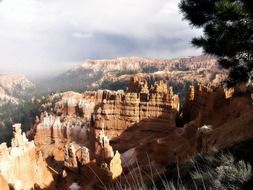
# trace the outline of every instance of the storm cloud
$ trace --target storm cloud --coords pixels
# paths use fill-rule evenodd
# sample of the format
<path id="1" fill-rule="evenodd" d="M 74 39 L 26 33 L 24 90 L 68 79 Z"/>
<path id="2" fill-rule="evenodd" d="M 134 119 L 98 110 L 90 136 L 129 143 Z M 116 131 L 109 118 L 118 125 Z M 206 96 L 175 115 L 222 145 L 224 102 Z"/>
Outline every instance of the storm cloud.
<path id="1" fill-rule="evenodd" d="M 185 20 L 183 21 L 177 5 L 179 1 L 171 0 L 66 0 L 3 0 L 0 4 L 0 73 L 7 72 L 19 72 L 27 74 L 31 76 L 37 76 L 47 74 L 56 74 L 70 67 L 75 64 L 80 64 L 86 59 L 99 59 L 129 56 L 140 56 L 156 58 L 170 58 L 197 55 L 201 54 L 201 49 L 194 49 L 190 43 L 191 38 L 201 34 L 200 30 L 192 29 Z"/>

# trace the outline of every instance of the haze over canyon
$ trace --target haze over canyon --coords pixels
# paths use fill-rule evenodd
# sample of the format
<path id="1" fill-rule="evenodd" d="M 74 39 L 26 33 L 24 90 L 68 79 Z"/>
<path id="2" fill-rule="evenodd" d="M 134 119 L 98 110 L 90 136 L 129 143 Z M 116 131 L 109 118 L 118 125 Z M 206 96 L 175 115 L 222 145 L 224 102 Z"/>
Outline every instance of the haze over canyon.
<path id="1" fill-rule="evenodd" d="M 0 190 L 187 190 L 252 190 L 253 184 L 253 29 L 253 8 L 249 0 L 102 0 L 0 0 Z"/>
<path id="2" fill-rule="evenodd" d="M 15 189 L 82 189 L 105 188 L 116 185 L 119 179 L 122 186 L 137 183 L 131 175 L 141 175 L 145 183 L 150 184 L 149 174 L 144 171 L 156 170 L 153 177 L 156 181 L 165 172 L 175 173 L 175 167 L 168 168 L 169 165 L 178 164 L 183 167 L 187 164 L 188 160 L 193 158 L 199 153 L 207 153 L 214 150 L 219 150 L 230 147 L 235 144 L 253 138 L 252 122 L 253 124 L 252 94 L 244 84 L 235 88 L 223 88 L 222 81 L 227 77 L 227 71 L 220 68 L 214 57 L 204 55 L 195 57 L 167 60 L 134 57 L 105 60 L 87 60 L 84 64 L 74 67 L 52 80 L 39 84 L 30 81 L 21 75 L 2 75 L 1 82 L 3 93 L 2 105 L 15 105 L 27 110 L 28 114 L 14 119 L 12 114 L 16 114 L 18 109 L 10 113 L 10 121 L 16 121 L 24 124 L 18 124 L 3 122 L 1 127 L 9 139 L 3 138 L 7 143 L 2 143 L 0 148 L 1 154 L 0 162 L 1 176 L 1 185 L 7 189 L 11 186 Z M 24 117 L 32 117 L 29 122 L 23 122 Z M 47 89 L 43 89 L 43 85 L 50 81 Z M 26 175 L 21 175 L 20 171 L 26 171 Z M 187 188 L 192 188 L 189 183 Z M 22 133 L 22 129 L 27 133 Z M 182 178 L 186 177 L 182 173 Z"/>

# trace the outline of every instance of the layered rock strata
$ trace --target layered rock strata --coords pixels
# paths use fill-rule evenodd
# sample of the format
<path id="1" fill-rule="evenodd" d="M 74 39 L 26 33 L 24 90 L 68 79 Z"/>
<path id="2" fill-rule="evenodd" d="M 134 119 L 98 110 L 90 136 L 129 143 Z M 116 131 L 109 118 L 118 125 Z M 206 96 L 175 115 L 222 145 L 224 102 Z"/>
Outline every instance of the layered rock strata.
<path id="1" fill-rule="evenodd" d="M 205 141 L 203 145 L 203 149 L 206 153 L 212 147 L 220 148 L 225 147 L 234 142 L 239 142 L 240 140 L 249 138 L 253 134 L 253 130 L 250 128 L 253 124 L 253 112 L 252 105 L 250 102 L 251 96 L 250 92 L 246 92 L 245 88 L 236 88 L 224 89 L 220 87 L 210 89 L 199 84 L 198 87 L 193 89 L 195 94 L 193 98 L 189 96 L 186 100 L 183 112 L 184 116 L 183 119 L 186 124 L 194 120 L 196 126 L 203 127 L 199 129 L 205 129 L 204 132 L 200 132 L 205 140 L 200 140 L 201 142 Z M 227 136 L 226 140 L 222 137 L 226 137 Z"/>
<path id="2" fill-rule="evenodd" d="M 57 111 L 50 114 L 44 114 L 39 120 L 36 126 L 35 143 L 40 145 L 46 142 L 47 148 L 50 143 L 54 147 L 61 143 L 64 147 L 63 150 L 63 163 L 66 170 L 63 169 L 62 176 L 75 175 L 76 179 L 81 174 L 93 174 L 88 168 L 92 168 L 101 179 L 108 182 L 120 176 L 123 170 L 129 172 L 127 176 L 131 178 L 131 173 L 128 169 L 138 170 L 136 160 L 143 171 L 151 164 L 157 168 L 158 172 L 163 172 L 166 165 L 170 164 L 181 163 L 195 155 L 199 152 L 207 152 L 213 149 L 219 149 L 248 138 L 253 137 L 253 114 L 251 93 L 241 87 L 237 88 L 224 89 L 220 86 L 212 87 L 207 87 L 201 84 L 194 86 L 190 86 L 182 112 L 181 114 L 179 108 L 180 105 L 178 96 L 174 94 L 172 88 L 167 86 L 163 81 L 156 82 L 153 86 L 149 86 L 147 81 L 134 77 L 130 81 L 127 91 L 118 91 L 100 90 L 93 94 L 90 99 L 85 99 L 85 102 L 93 102 L 86 116 L 80 114 L 79 106 L 74 109 L 70 108 L 70 111 L 64 111 L 64 106 L 57 105 Z M 88 124 L 83 133 L 80 131 L 84 130 L 79 122 L 85 117 Z M 69 101 L 81 104 L 83 95 L 79 98 L 75 96 L 76 101 Z M 88 180 L 94 183 L 98 182 L 94 178 Z M 75 125 L 71 127 L 67 123 Z M 81 184 L 82 188 L 86 185 Z"/>
<path id="3" fill-rule="evenodd" d="M 53 181 L 52 173 L 48 170 L 46 162 L 43 159 L 41 153 L 36 151 L 34 141 L 28 141 L 24 133 L 21 133 L 21 125 L 16 123 L 13 127 L 13 138 L 11 143 L 11 147 L 7 147 L 6 143 L 2 143 L 0 146 L 0 166 L 1 176 L 10 184 L 15 188 L 16 186 L 22 189 L 28 190 L 36 186 L 40 188 L 47 188 Z"/>
<path id="4" fill-rule="evenodd" d="M 35 131 L 34 140 L 36 145 L 40 145 L 59 144 L 64 144 L 68 142 L 74 141 L 78 143 L 83 144 L 88 141 L 89 137 L 89 127 L 81 120 L 69 119 L 67 122 L 61 121 L 59 116 L 49 115 L 48 113 L 44 113 L 41 120 L 35 126 Z"/>
<path id="5" fill-rule="evenodd" d="M 106 182 L 111 182 L 122 174 L 123 169 L 121 163 L 120 155 L 118 151 L 115 152 L 109 143 L 109 139 L 106 135 L 103 129 L 102 129 L 96 139 L 95 146 L 96 147 L 94 160 L 92 162 L 91 158 L 90 151 L 87 147 L 79 145 L 75 143 L 72 143 L 65 145 L 64 158 L 64 166 L 69 170 L 78 174 L 83 173 L 83 174 L 92 172 L 89 170 L 96 171 L 97 176 Z"/>
<path id="6" fill-rule="evenodd" d="M 65 93 L 53 95 L 53 96 L 49 98 L 49 101 L 52 101 L 53 103 L 50 102 L 42 105 L 42 110 L 44 110 L 38 118 L 31 132 L 31 138 L 34 138 L 35 144 L 40 145 L 60 144 L 64 146 L 67 143 L 74 141 L 80 144 L 86 144 L 89 140 L 89 128 L 90 124 L 91 116 L 94 110 L 95 104 L 95 92 L 87 92 L 83 94 L 72 92 L 65 92 Z"/>
<path id="7" fill-rule="evenodd" d="M 93 92 L 86 92 L 85 94 L 81 94 L 70 92 L 69 93 L 65 93 L 62 98 L 62 101 L 60 101 L 57 103 L 59 107 L 63 108 L 62 110 L 62 114 L 65 115 L 73 116 L 74 115 L 78 115 L 84 117 L 90 118 L 90 117 L 93 112 L 95 104 L 95 93 Z"/>
<path id="8" fill-rule="evenodd" d="M 89 163 L 90 163 L 90 152 L 88 148 L 84 146 L 81 146 L 75 143 L 71 143 L 67 145 L 65 145 L 64 158 L 64 166 L 71 170 L 75 171 L 79 169 L 79 167 L 83 166 Z"/>
<path id="9" fill-rule="evenodd" d="M 146 80 L 142 81 L 140 79 L 132 78 L 130 81 L 128 89 L 125 93 L 121 91 L 116 92 L 108 91 L 102 91 L 98 92 L 97 100 L 97 104 L 93 117 L 95 133 L 97 135 L 101 128 L 102 123 L 109 137 L 112 138 L 120 135 L 122 132 L 130 127 L 137 125 L 138 126 L 151 126 L 159 128 L 168 127 L 176 127 L 176 119 L 178 115 L 179 111 L 180 101 L 178 96 L 173 94 L 172 88 L 168 88 L 166 84 L 162 81 L 158 82 L 152 88 L 148 88 Z"/>
<path id="10" fill-rule="evenodd" d="M 50 107 L 44 107 L 45 110 L 52 110 L 49 115 L 47 112 L 42 113 L 34 127 L 34 132 L 33 130 L 35 144 L 41 146 L 57 144 L 63 146 L 73 141 L 78 144 L 83 145 L 93 150 L 95 148 L 95 141 L 103 127 L 108 137 L 113 138 L 118 136 L 127 129 L 133 126 L 144 126 L 152 129 L 154 125 L 157 130 L 162 130 L 165 128 L 172 128 L 176 127 L 176 122 L 179 112 L 179 97 L 173 93 L 172 88 L 167 86 L 163 81 L 156 82 L 153 87 L 148 87 L 147 81 L 134 77 L 129 81 L 129 86 L 126 92 L 122 91 L 118 91 L 100 90 L 95 93 L 93 92 L 89 92 L 85 94 L 81 94 L 70 92 L 64 93 L 58 101 Z"/>

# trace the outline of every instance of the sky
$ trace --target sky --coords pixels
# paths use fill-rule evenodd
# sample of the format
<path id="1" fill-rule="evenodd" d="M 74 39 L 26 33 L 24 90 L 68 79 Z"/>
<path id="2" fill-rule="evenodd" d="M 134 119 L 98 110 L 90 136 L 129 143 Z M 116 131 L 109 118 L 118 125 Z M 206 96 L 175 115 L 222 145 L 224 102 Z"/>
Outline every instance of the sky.
<path id="1" fill-rule="evenodd" d="M 82 63 L 87 59 L 101 59 L 132 56 L 140 56 L 154 58 L 172 58 L 196 55 L 200 55 L 202 51 L 193 47 L 190 42 L 193 37 L 201 35 L 201 30 L 194 29 L 184 21 L 178 7 L 179 0 L 2 0 L 0 3 L 0 73 L 6 73 L 10 72 L 23 73 L 29 76 L 33 76 L 56 75 L 73 66 Z"/>

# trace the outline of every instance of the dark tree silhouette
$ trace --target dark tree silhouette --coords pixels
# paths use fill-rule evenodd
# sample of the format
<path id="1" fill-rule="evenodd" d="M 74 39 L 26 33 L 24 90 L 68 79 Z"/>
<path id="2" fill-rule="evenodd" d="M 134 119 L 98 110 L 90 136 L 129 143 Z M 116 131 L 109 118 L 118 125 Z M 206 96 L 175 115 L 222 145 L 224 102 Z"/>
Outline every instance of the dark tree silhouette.
<path id="1" fill-rule="evenodd" d="M 205 53 L 217 56 L 219 61 L 219 64 L 225 68 L 229 69 L 230 73 L 226 83 L 227 85 L 232 86 L 241 82 L 253 81 L 253 12 L 252 1 L 248 0 L 181 0 L 179 7 L 183 14 L 185 20 L 188 20 L 193 27 L 203 28 L 203 35 L 192 40 L 193 45 L 197 47 L 202 47 Z"/>

